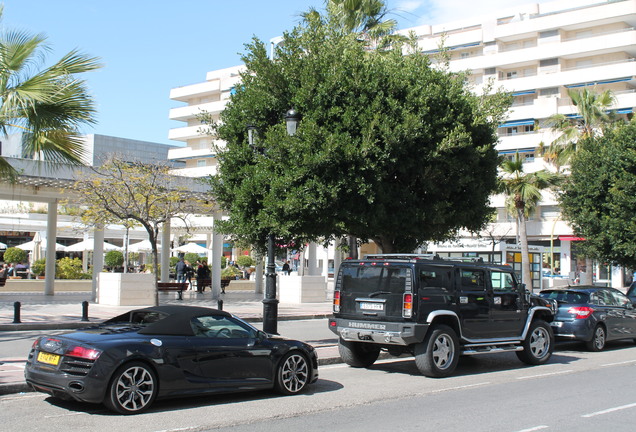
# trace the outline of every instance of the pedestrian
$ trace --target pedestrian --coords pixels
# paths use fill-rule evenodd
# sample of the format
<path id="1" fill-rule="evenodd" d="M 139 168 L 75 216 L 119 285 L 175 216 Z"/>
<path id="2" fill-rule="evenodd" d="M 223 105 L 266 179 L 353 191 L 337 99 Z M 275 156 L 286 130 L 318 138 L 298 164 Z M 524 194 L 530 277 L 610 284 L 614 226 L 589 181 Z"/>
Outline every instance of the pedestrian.
<path id="1" fill-rule="evenodd" d="M 288 275 L 291 273 L 291 268 L 289 262 L 289 260 L 288 260 L 283 264 L 282 269 L 283 274 Z"/>
<path id="2" fill-rule="evenodd" d="M 186 265 L 185 272 L 185 278 L 189 285 L 189 290 L 193 290 L 192 281 L 192 277 L 194 274 L 194 270 L 190 262 L 186 260 L 184 261 Z"/>
<path id="3" fill-rule="evenodd" d="M 203 293 L 209 279 L 210 270 L 209 269 L 206 261 L 196 261 L 200 263 L 197 269 L 197 293 Z"/>
<path id="4" fill-rule="evenodd" d="M 180 258 L 175 267 L 176 275 L 176 281 L 179 283 L 185 282 L 186 278 L 185 274 L 186 266 L 186 265 L 183 258 Z"/>

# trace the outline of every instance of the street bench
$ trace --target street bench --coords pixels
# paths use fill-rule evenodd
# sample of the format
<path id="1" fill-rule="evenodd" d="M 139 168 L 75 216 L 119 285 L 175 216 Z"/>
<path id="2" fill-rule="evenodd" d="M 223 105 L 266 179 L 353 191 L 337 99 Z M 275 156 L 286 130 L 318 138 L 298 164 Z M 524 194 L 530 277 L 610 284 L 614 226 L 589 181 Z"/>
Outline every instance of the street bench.
<path id="1" fill-rule="evenodd" d="M 182 296 L 182 292 L 187 289 L 189 283 L 183 282 L 158 282 L 157 287 L 158 291 L 177 291 L 179 300 L 183 300 Z"/>

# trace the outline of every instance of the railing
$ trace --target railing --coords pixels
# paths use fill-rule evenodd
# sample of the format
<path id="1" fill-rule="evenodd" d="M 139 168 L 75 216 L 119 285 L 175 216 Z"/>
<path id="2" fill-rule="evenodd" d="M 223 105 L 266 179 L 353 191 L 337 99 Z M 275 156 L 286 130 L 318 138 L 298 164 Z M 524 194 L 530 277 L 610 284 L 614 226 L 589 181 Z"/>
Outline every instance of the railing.
<path id="1" fill-rule="evenodd" d="M 620 29 L 599 33 L 594 33 L 585 35 L 577 36 L 566 37 L 561 39 L 562 42 L 570 41 L 575 40 L 589 39 L 590 38 L 604 36 L 608 35 L 621 33 L 635 30 L 635 27 L 630 27 L 626 28 Z"/>
<path id="2" fill-rule="evenodd" d="M 600 63 L 594 63 L 578 66 L 574 66 L 560 69 L 563 71 L 567 71 L 585 69 L 619 64 L 625 63 L 634 62 L 636 59 L 631 58 L 629 59 L 625 59 L 608 62 Z"/>

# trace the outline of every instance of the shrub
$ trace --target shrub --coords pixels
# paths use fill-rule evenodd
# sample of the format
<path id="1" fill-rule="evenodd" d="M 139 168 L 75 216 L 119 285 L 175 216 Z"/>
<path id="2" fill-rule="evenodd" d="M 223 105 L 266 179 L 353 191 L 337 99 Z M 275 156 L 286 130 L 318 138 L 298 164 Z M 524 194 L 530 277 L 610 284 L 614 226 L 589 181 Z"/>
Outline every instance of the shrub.
<path id="1" fill-rule="evenodd" d="M 68 257 L 60 258 L 56 263 L 56 276 L 60 279 L 81 279 L 83 274 L 82 261 L 78 258 L 72 259 Z"/>
<path id="2" fill-rule="evenodd" d="M 233 279 L 237 277 L 235 276 L 240 276 L 241 274 L 240 270 L 233 266 L 228 266 L 221 271 L 221 277 L 224 278 L 228 278 Z"/>
<path id="3" fill-rule="evenodd" d="M 196 261 L 200 259 L 200 257 L 198 254 L 194 253 L 186 253 L 184 256 L 184 260 L 190 262 L 191 265 L 193 265 L 197 262 Z"/>
<path id="4" fill-rule="evenodd" d="M 236 263 L 242 268 L 249 267 L 253 265 L 254 265 L 254 261 L 252 257 L 248 255 L 241 255 L 237 257 Z"/>
<path id="5" fill-rule="evenodd" d="M 170 258 L 170 265 L 169 263 L 170 269 L 174 270 L 176 266 L 180 259 L 181 258 L 173 256 L 171 257 Z"/>
<path id="6" fill-rule="evenodd" d="M 27 252 L 19 248 L 15 247 L 10 247 L 5 251 L 4 256 L 4 261 L 8 263 L 13 263 L 15 264 L 24 262 L 27 258 Z"/>
<path id="7" fill-rule="evenodd" d="M 30 267 L 33 274 L 37 276 L 43 276 L 45 273 L 46 263 L 46 259 L 42 258 L 44 259 L 39 259 L 34 262 Z"/>
<path id="8" fill-rule="evenodd" d="M 222 256 L 221 259 L 221 267 L 224 268 L 228 265 L 227 264 L 228 261 L 226 256 Z"/>
<path id="9" fill-rule="evenodd" d="M 105 254 L 104 263 L 114 271 L 115 268 L 123 265 L 124 259 L 122 251 L 113 250 L 109 251 Z"/>

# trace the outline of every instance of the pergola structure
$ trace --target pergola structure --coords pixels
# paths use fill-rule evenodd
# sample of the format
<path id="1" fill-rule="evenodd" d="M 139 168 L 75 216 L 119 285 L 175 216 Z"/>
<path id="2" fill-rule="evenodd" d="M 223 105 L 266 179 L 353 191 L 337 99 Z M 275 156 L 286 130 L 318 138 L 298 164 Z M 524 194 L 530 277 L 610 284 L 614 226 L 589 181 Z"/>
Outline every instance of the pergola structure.
<path id="1" fill-rule="evenodd" d="M 14 181 L 0 181 L 0 200 L 34 202 L 47 204 L 46 236 L 50 244 L 55 244 L 57 237 L 57 219 L 58 203 L 62 200 L 73 201 L 73 185 L 77 178 L 92 168 L 88 167 L 74 166 L 50 163 L 35 160 L 14 158 L 5 158 L 19 173 Z M 214 222 L 222 217 L 220 211 L 213 210 L 213 216 L 202 226 L 195 226 L 194 231 L 208 233 L 208 246 L 211 250 L 212 289 L 216 292 L 220 292 L 220 266 L 223 244 L 223 236 L 213 232 Z M 97 277 L 103 268 L 103 253 L 104 233 L 103 229 L 94 229 L 93 300 L 95 300 L 97 289 Z M 54 295 L 55 267 L 55 248 L 46 248 L 45 288 L 44 293 L 48 295 Z M 205 185 L 190 178 L 184 177 L 184 182 L 189 182 L 188 189 L 193 198 L 211 201 L 211 197 Z M 163 248 L 164 252 L 160 253 L 161 271 L 161 281 L 169 281 L 169 266 L 170 248 Z M 163 226 L 161 237 L 161 244 L 170 245 L 171 223 Z M 185 230 L 186 226 L 181 226 L 177 223 L 174 229 Z"/>

